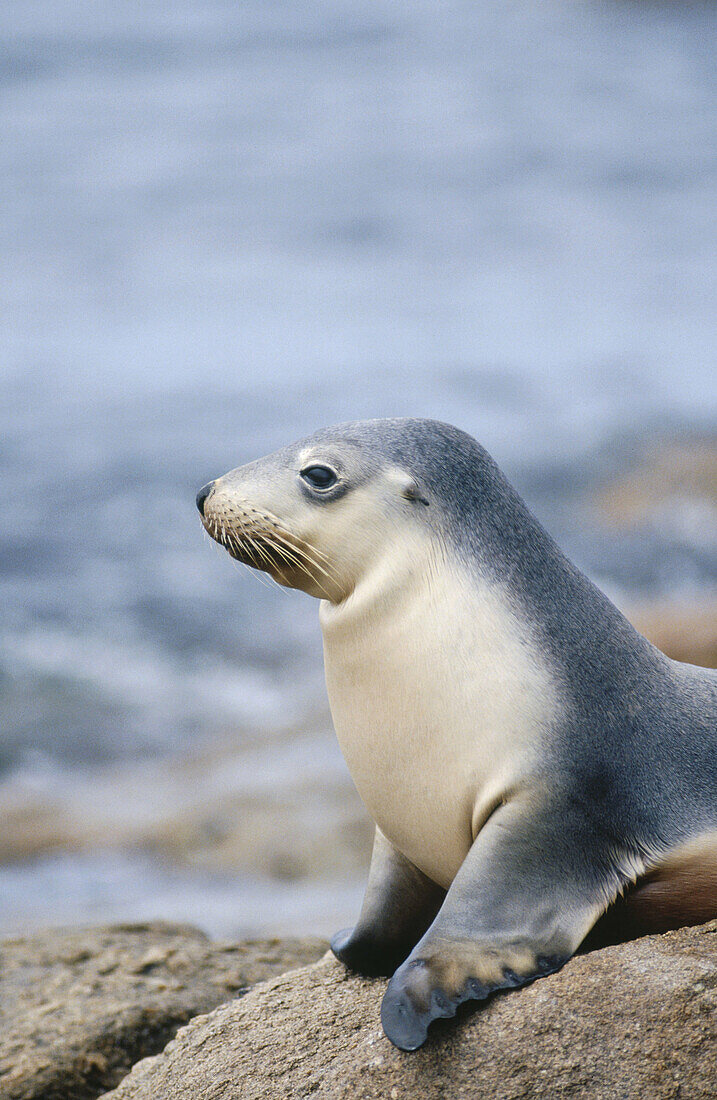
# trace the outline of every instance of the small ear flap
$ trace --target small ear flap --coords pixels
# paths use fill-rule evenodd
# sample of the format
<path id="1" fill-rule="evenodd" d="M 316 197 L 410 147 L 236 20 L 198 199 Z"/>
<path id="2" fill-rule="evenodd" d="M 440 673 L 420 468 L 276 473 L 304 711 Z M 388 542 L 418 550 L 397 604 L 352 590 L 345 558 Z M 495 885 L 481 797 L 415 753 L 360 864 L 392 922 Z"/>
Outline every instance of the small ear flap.
<path id="1" fill-rule="evenodd" d="M 407 499 L 428 506 L 429 502 L 416 479 L 406 471 L 399 469 L 390 470 L 389 476 L 397 486 L 402 496 Z"/>
<path id="2" fill-rule="evenodd" d="M 404 487 L 403 494 L 406 499 L 420 503 L 426 506 L 429 506 L 429 500 L 424 496 L 422 491 L 415 479 L 411 478 Z"/>

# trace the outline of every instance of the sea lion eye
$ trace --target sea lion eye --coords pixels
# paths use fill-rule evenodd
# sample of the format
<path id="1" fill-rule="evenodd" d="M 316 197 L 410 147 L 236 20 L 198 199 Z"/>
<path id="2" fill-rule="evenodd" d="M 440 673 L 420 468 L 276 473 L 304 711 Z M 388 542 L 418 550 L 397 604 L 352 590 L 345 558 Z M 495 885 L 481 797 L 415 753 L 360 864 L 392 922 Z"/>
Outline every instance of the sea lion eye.
<path id="1" fill-rule="evenodd" d="M 332 487 L 338 480 L 335 472 L 328 467 L 320 465 L 312 465 L 300 471 L 301 476 L 313 489 L 325 490 Z"/>

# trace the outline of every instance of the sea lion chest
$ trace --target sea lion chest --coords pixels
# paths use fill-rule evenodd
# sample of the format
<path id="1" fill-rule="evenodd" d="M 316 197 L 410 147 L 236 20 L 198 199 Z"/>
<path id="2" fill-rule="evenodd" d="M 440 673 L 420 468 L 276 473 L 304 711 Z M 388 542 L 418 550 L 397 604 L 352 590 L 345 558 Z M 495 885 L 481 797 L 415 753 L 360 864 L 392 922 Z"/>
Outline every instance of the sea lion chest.
<path id="1" fill-rule="evenodd" d="M 413 568 L 405 580 L 357 590 L 344 606 L 322 604 L 321 616 L 328 695 L 337 736 L 356 787 L 372 817 L 390 841 L 432 879 L 447 888 L 462 863 L 481 824 L 501 798 L 531 767 L 556 708 L 552 679 L 525 624 L 520 622 L 503 594 L 488 583 L 477 584 L 457 571 Z"/>

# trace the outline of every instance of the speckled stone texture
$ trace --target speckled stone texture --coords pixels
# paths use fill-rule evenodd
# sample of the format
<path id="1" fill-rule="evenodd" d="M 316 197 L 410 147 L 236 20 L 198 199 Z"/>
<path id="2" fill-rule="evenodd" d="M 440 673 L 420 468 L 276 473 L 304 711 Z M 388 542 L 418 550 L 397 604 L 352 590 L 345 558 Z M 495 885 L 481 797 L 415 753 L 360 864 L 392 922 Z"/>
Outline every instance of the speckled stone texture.
<path id="1" fill-rule="evenodd" d="M 162 1054 L 139 1063 L 107 1100 L 269 1100 L 303 1098 L 341 1100 L 462 1100 L 522 1100 L 533 1097 L 614 1100 L 713 1099 L 717 1094 L 717 921 L 707 925 L 611 947 L 571 960 L 563 970 L 524 989 L 494 998 L 488 1005 L 456 1022 L 440 1023 L 423 1049 L 412 1055 L 396 1051 L 381 1034 L 378 1010 L 385 983 L 350 976 L 329 957 L 312 966 L 271 980 L 181 1029 Z"/>
<path id="2" fill-rule="evenodd" d="M 211 942 L 194 927 L 159 924 L 52 932 L 0 941 L 0 1100 L 89 1100 L 117 1084 L 136 1061 L 162 1049 L 181 1024 L 229 999 L 256 982 L 320 958 L 327 946 L 319 940 L 265 940 L 227 945 Z"/>

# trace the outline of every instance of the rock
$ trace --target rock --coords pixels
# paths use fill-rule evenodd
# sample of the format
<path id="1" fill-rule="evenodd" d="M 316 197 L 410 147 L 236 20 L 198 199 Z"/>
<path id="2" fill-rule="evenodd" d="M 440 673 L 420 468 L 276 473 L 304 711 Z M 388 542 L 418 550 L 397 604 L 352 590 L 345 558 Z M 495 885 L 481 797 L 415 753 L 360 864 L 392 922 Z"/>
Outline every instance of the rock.
<path id="1" fill-rule="evenodd" d="M 107 1100 L 269 1100 L 310 1097 L 314 1100 L 405 1100 L 460 1100 L 516 1100 L 533 1097 L 629 1100 L 633 1098 L 714 1098 L 717 1090 L 717 923 L 647 938 L 573 958 L 562 971 L 521 990 L 497 997 L 460 1021 L 438 1024 L 424 1049 L 405 1055 L 391 1046 L 380 1030 L 379 1005 L 386 983 L 351 977 L 329 956 L 317 964 L 262 984 L 241 1000 L 228 1003 L 184 1027 L 161 1055 L 140 1062 Z"/>
<path id="2" fill-rule="evenodd" d="M 227 945 L 210 942 L 200 931 L 184 925 L 150 924 L 87 930 L 57 931 L 0 941 L 0 1100 L 88 1100 L 115 1086 L 137 1060 L 162 1049 L 181 1024 L 227 1000 L 254 983 L 320 958 L 327 944 L 311 940 L 266 940 Z"/>

